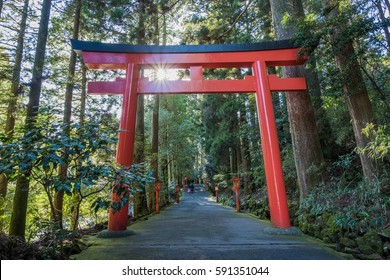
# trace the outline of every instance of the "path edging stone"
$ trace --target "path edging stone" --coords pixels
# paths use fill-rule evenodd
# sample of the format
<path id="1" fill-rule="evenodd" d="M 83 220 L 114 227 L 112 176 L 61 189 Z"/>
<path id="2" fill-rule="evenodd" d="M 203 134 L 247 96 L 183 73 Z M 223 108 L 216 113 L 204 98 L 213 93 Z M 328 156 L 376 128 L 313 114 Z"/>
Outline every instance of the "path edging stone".
<path id="1" fill-rule="evenodd" d="M 268 227 L 263 230 L 263 231 L 265 234 L 276 235 L 301 235 L 303 234 L 301 230 L 299 228 L 295 227 L 285 228 L 280 228 Z"/>
<path id="2" fill-rule="evenodd" d="M 134 232 L 130 230 L 126 229 L 128 230 L 118 231 L 114 231 L 104 230 L 98 233 L 97 237 L 100 238 L 117 238 L 129 236 L 134 235 Z"/>

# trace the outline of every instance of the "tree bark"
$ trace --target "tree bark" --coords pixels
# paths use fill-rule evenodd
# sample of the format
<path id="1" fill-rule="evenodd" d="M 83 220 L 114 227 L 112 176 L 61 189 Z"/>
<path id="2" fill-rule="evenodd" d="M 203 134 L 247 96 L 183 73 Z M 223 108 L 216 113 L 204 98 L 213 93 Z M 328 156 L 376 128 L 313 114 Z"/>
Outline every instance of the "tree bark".
<path id="1" fill-rule="evenodd" d="M 287 104 L 294 156 L 298 180 L 300 195 L 300 199 L 303 199 L 308 193 L 321 179 L 318 173 L 309 172 L 313 166 L 319 168 L 323 161 L 323 155 L 319 139 L 315 118 L 314 111 L 309 92 L 304 92 L 290 92 L 286 93 L 286 100 Z M 282 20 L 287 12 L 293 20 L 304 16 L 301 0 L 270 0 L 271 7 L 276 36 L 280 40 L 293 38 L 297 28 L 290 26 L 286 26 L 282 24 Z M 302 66 L 296 66 L 292 67 L 283 67 L 283 77 L 300 77 L 304 76 L 304 70 Z"/>
<path id="2" fill-rule="evenodd" d="M 11 96 L 10 101 L 8 105 L 7 112 L 7 117 L 5 129 L 5 133 L 9 139 L 13 137 L 14 130 L 15 124 L 15 112 L 17 108 L 17 100 L 20 94 L 20 75 L 21 71 L 23 54 L 24 46 L 24 40 L 27 20 L 28 16 L 27 11 L 28 13 L 29 0 L 25 0 L 24 3 L 19 31 L 15 56 L 15 62 L 13 68 L 12 80 L 11 87 Z"/>
<path id="3" fill-rule="evenodd" d="M 145 136 L 144 113 L 144 95 L 139 95 L 138 98 L 137 109 L 136 132 L 135 150 L 134 161 L 136 163 L 140 163 L 145 160 L 145 156 L 144 152 L 145 148 Z M 137 44 L 141 45 L 145 44 L 145 5 L 144 0 L 139 0 L 138 20 L 137 33 Z"/>
<path id="4" fill-rule="evenodd" d="M 8 183 L 8 179 L 5 173 L 1 174 L 0 175 L 0 232 L 2 232 L 4 231 L 5 223 L 3 216 L 5 211 L 6 203 L 6 199 Z"/>
<path id="5" fill-rule="evenodd" d="M 388 12 L 390 12 L 390 1 L 389 0 L 385 0 L 385 2 Z"/>
<path id="6" fill-rule="evenodd" d="M 237 154 L 237 150 L 236 146 L 231 146 L 230 149 L 230 172 L 236 176 L 238 170 L 237 167 L 237 161 L 238 163 Z"/>
<path id="7" fill-rule="evenodd" d="M 151 163 L 150 165 L 153 170 L 153 177 L 157 180 L 159 175 L 158 156 L 158 141 L 159 119 L 159 104 L 160 102 L 159 95 L 155 94 L 153 103 L 152 122 L 152 136 L 151 159 Z M 153 37 L 153 42 L 155 45 L 159 45 L 159 36 L 160 36 L 159 32 L 158 11 L 158 7 L 156 2 L 155 4 L 153 0 L 149 2 L 150 6 L 150 10 L 152 13 L 152 22 L 154 30 Z M 149 210 L 154 211 L 155 209 L 155 192 L 152 186 L 149 190 L 150 192 L 148 197 L 149 199 L 148 205 Z"/>
<path id="8" fill-rule="evenodd" d="M 241 142 L 241 152 L 243 171 L 244 171 L 243 178 L 243 182 L 245 194 L 249 194 L 251 191 L 250 177 L 251 165 L 251 158 L 249 146 L 249 142 L 246 133 L 241 133 L 240 144 Z M 246 126 L 247 121 L 245 108 L 244 108 L 240 115 L 239 124 L 241 128 Z"/>
<path id="9" fill-rule="evenodd" d="M 362 167 L 364 176 L 368 181 L 372 181 L 377 176 L 376 164 L 368 155 L 361 152 L 371 140 L 362 133 L 362 129 L 374 120 L 372 107 L 360 68 L 359 64 L 356 58 L 355 51 L 353 47 L 353 43 L 351 38 L 344 38 L 342 30 L 347 27 L 343 25 L 335 27 L 332 34 L 331 39 L 333 47 L 336 64 L 342 78 L 342 89 L 349 113 L 351 117 L 355 139 Z M 339 15 L 339 9 L 338 4 L 334 1 L 328 1 L 324 4 L 326 5 L 334 7 L 329 14 L 329 17 L 334 18 Z"/>
<path id="10" fill-rule="evenodd" d="M 70 129 L 72 110 L 72 105 L 74 82 L 74 77 L 77 57 L 75 52 L 71 49 L 70 59 L 68 69 L 68 76 L 65 95 L 64 109 L 63 122 L 63 134 L 70 138 Z M 63 226 L 63 210 L 64 190 L 61 190 L 55 193 L 54 202 L 55 212 L 53 215 L 55 221 L 62 230 Z M 75 8 L 75 12 L 73 30 L 73 39 L 78 40 L 79 34 L 80 19 L 81 9 L 81 0 L 74 0 Z M 60 165 L 59 172 L 59 177 L 65 179 L 67 178 L 68 174 L 68 159 L 67 150 L 65 147 L 64 153 L 63 164 Z"/>
<path id="11" fill-rule="evenodd" d="M 80 129 L 84 129 L 83 128 L 85 121 L 86 98 L 87 94 L 87 79 L 86 72 L 87 68 L 83 63 L 82 68 L 82 82 L 81 91 L 80 106 L 79 121 L 80 125 Z M 71 230 L 75 230 L 78 228 L 79 224 L 79 219 L 80 207 L 82 199 L 81 190 L 79 192 L 73 193 L 72 201 L 73 205 L 72 213 L 71 218 Z M 82 163 L 81 161 L 78 161 L 78 166 L 81 167 Z"/>
<path id="12" fill-rule="evenodd" d="M 382 27 L 384 32 L 388 47 L 390 50 L 390 33 L 387 25 L 386 22 L 387 21 L 385 15 L 382 5 L 380 0 L 375 0 L 376 7 L 377 7 L 382 24 Z M 388 8 L 390 9 L 390 7 Z M 388 11 L 390 12 L 390 10 Z"/>
<path id="13" fill-rule="evenodd" d="M 159 125 L 158 127 L 159 119 L 159 105 L 160 101 L 159 99 L 159 95 L 155 95 L 154 98 L 153 106 L 152 123 L 152 146 L 151 150 L 152 156 L 152 163 L 151 165 L 154 171 L 153 173 L 153 177 L 157 179 L 158 177 L 158 135 Z"/>
<path id="14" fill-rule="evenodd" d="M 33 69 L 33 72 L 25 122 L 26 132 L 28 132 L 34 128 L 36 118 L 38 114 L 42 82 L 42 76 L 45 58 L 47 37 L 48 33 L 48 27 L 50 15 L 50 11 L 52 2 L 51 0 L 44 0 L 42 6 L 37 43 Z M 17 235 L 24 239 L 25 235 L 26 219 L 28 199 L 29 189 L 29 178 L 31 171 L 30 169 L 22 174 L 17 180 L 13 204 L 13 210 L 11 218 L 10 231 L 10 235 Z"/>
<path id="15" fill-rule="evenodd" d="M 152 122 L 152 146 L 151 150 L 152 156 L 152 163 L 151 165 L 154 171 L 153 175 L 157 180 L 158 176 L 158 141 L 159 119 L 159 111 L 160 97 L 157 93 L 154 97 L 153 107 Z M 154 29 L 154 44 L 159 46 L 159 36 L 160 36 L 159 32 L 158 13 L 158 8 L 156 3 L 152 3 L 153 19 Z"/>
<path id="16" fill-rule="evenodd" d="M 136 135 L 134 161 L 136 163 L 140 163 L 145 161 L 145 140 L 144 107 L 144 95 L 138 95 L 137 111 L 136 128 Z M 142 189 L 141 193 L 137 191 L 134 196 L 134 217 L 140 216 L 147 212 L 147 204 L 146 187 L 138 185 L 138 187 Z M 139 0 L 138 18 L 137 35 L 137 44 L 145 44 L 145 19 L 146 9 L 144 0 Z"/>
<path id="17" fill-rule="evenodd" d="M 28 16 L 28 12 L 29 0 L 25 0 L 23 5 L 22 16 L 18 36 L 16 49 L 15 56 L 15 60 L 12 72 L 11 90 L 9 103 L 8 104 L 6 115 L 6 120 L 5 133 L 8 139 L 12 139 L 13 137 L 15 125 L 15 116 L 17 108 L 17 100 L 20 94 L 20 77 L 22 64 L 24 45 L 24 40 L 27 20 Z M 5 201 L 8 187 L 8 179 L 6 174 L 0 174 L 0 199 L 1 203 L 0 208 L 0 218 L 4 214 Z M 2 231 L 4 227 L 2 218 L 0 222 L 0 231 Z M 3 1 L 1 1 L 0 13 L 3 3 Z"/>

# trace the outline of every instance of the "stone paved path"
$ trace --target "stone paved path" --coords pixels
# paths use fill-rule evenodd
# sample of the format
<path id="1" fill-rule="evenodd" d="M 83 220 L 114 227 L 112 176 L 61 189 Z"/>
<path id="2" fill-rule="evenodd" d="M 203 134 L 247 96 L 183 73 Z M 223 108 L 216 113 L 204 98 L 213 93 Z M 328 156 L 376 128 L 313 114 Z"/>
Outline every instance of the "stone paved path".
<path id="1" fill-rule="evenodd" d="M 100 259 L 111 260 L 115 259 L 144 260 L 164 259 L 171 260 L 175 259 L 188 260 L 194 259 L 233 260 L 280 260 L 339 259 L 343 258 L 336 252 L 326 247 L 321 243 L 305 235 L 278 235 L 266 233 L 271 228 L 270 224 L 245 213 L 238 213 L 233 209 L 216 204 L 201 185 L 197 185 L 194 193 L 186 193 L 180 203 L 163 210 L 159 214 L 152 216 L 147 220 L 138 222 L 128 227 L 135 233 L 131 236 L 118 238 L 101 238 L 91 237 L 89 241 L 94 244 L 78 255 L 72 256 L 76 259 Z"/>

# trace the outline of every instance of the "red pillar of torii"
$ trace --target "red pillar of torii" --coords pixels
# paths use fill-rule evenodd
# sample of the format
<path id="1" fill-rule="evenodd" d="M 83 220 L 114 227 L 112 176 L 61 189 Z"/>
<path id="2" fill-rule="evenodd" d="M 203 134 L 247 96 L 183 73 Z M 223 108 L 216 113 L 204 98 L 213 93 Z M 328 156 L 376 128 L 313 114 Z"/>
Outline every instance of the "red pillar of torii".
<path id="1" fill-rule="evenodd" d="M 272 225 L 277 228 L 289 228 L 290 223 L 277 133 L 271 91 L 306 91 L 306 83 L 304 78 L 279 78 L 275 75 L 268 75 L 267 66 L 287 66 L 303 64 L 307 58 L 298 56 L 299 48 L 295 47 L 293 42 L 288 40 L 250 44 L 181 46 L 148 46 L 117 44 L 108 44 L 73 40 L 72 45 L 74 50 L 81 53 L 85 64 L 90 69 L 121 69 L 126 70 L 126 79 L 120 78 L 112 82 L 89 82 L 88 87 L 89 94 L 123 94 L 122 116 L 120 122 L 120 128 L 116 159 L 119 164 L 129 166 L 133 164 L 133 153 L 135 136 L 137 105 L 137 94 L 161 94 L 172 93 L 176 94 L 205 93 L 255 93 L 258 113 L 270 211 Z M 253 76 L 247 76 L 242 80 L 203 80 L 203 68 L 253 68 Z M 140 69 L 153 69 L 190 69 L 190 80 L 164 81 L 151 81 L 140 77 Z M 115 213 L 110 211 L 108 231 L 121 231 L 127 229 L 127 206 Z"/>

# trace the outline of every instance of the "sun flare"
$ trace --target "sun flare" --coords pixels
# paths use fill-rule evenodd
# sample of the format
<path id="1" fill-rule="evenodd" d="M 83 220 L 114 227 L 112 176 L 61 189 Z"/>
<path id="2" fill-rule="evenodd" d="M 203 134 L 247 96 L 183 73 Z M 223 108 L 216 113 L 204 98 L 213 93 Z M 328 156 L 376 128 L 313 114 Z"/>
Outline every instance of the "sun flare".
<path id="1" fill-rule="evenodd" d="M 156 76 L 157 80 L 162 81 L 167 80 L 167 70 L 162 68 L 158 68 L 156 72 Z"/>

